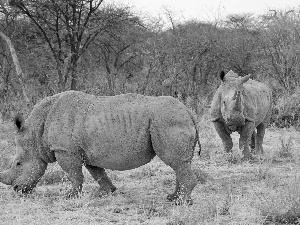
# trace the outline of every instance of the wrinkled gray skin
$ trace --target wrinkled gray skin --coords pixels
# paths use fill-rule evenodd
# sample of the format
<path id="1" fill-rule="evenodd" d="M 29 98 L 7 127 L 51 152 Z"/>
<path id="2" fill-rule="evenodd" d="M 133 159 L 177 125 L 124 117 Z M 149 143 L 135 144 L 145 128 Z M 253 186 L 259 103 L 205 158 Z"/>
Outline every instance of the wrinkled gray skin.
<path id="1" fill-rule="evenodd" d="M 263 83 L 250 79 L 251 74 L 244 77 L 240 77 L 232 71 L 229 71 L 226 75 L 222 70 L 220 77 L 222 82 L 215 94 L 211 106 L 211 116 L 216 130 L 222 140 L 226 152 L 231 152 L 233 145 L 231 133 L 236 131 L 240 134 L 239 147 L 243 152 L 243 159 L 248 161 L 251 157 L 249 146 L 251 143 L 251 148 L 255 148 L 256 153 L 263 153 L 262 145 L 266 127 L 270 121 L 272 96 L 271 89 Z"/>
<path id="2" fill-rule="evenodd" d="M 147 163 L 156 155 L 176 172 L 176 185 L 175 192 L 168 196 L 168 200 L 174 201 L 179 204 L 185 201 L 192 205 L 191 193 L 197 182 L 195 175 L 191 170 L 191 164 L 195 146 L 198 141 L 198 132 L 195 119 L 189 110 L 179 101 L 171 97 L 153 97 L 134 94 L 127 94 L 110 97 L 98 97 L 75 91 L 68 91 L 44 99 L 36 105 L 28 118 L 24 122 L 21 116 L 16 117 L 15 122 L 18 129 L 16 140 L 17 152 L 10 168 L 0 174 L 0 181 L 5 184 L 13 186 L 15 191 L 29 192 L 33 189 L 47 168 L 47 164 L 57 161 L 63 170 L 67 173 L 73 188 L 69 191 L 68 196 L 77 196 L 82 189 L 83 180 L 82 165 L 84 165 L 100 186 L 101 191 L 112 192 L 117 189 L 108 177 L 104 168 L 115 170 L 127 170 L 139 167 Z"/>

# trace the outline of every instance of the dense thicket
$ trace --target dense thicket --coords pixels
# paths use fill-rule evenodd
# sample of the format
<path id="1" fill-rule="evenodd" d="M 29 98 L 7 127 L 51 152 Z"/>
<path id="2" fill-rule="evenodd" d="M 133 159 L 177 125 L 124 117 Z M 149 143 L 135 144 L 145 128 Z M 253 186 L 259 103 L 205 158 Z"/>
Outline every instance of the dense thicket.
<path id="1" fill-rule="evenodd" d="M 210 22 L 188 21 L 179 23 L 169 13 L 167 17 L 169 21 L 152 18 L 146 21 L 133 13 L 130 8 L 106 4 L 98 0 L 64 0 L 54 1 L 13 0 L 0 2 L 0 31 L 10 38 L 17 52 L 25 76 L 21 79 L 15 71 L 10 52 L 4 39 L 0 39 L 0 109 L 3 117 L 8 117 L 16 111 L 26 112 L 40 99 L 58 92 L 72 89 L 100 95 L 112 95 L 129 92 L 135 92 L 148 95 L 172 95 L 179 98 L 200 114 L 209 103 L 219 82 L 218 77 L 220 70 L 233 70 L 241 76 L 250 73 L 254 74 L 255 78 L 269 84 L 274 91 L 274 111 L 273 122 L 281 126 L 296 123 L 300 109 L 295 100 L 299 96 L 300 42 L 300 9 L 286 11 L 268 11 L 265 15 L 255 16 L 249 14 L 228 16 L 226 20 Z M 24 102 L 23 84 L 31 104 Z M 171 27 L 166 28 L 163 21 L 170 22 Z"/>

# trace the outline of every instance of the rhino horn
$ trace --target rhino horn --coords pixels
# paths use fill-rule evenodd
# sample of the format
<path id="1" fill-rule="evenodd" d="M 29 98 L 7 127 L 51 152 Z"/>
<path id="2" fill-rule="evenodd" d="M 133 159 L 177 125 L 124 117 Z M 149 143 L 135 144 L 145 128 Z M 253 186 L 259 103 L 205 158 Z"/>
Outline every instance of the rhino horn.
<path id="1" fill-rule="evenodd" d="M 234 100 L 236 100 L 234 108 L 234 110 L 239 111 L 239 112 L 242 111 L 242 106 L 241 95 L 241 91 L 236 91 L 234 98 Z"/>
<path id="2" fill-rule="evenodd" d="M 241 84 L 245 83 L 246 82 L 251 78 L 252 74 L 249 74 L 241 78 L 240 83 Z"/>

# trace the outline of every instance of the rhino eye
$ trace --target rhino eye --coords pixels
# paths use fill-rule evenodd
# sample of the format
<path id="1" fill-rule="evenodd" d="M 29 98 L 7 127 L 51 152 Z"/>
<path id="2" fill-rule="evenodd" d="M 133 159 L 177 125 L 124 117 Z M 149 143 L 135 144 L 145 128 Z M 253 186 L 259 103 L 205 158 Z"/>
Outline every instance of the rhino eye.
<path id="1" fill-rule="evenodd" d="M 19 162 L 17 162 L 16 165 L 19 166 L 22 164 Z"/>

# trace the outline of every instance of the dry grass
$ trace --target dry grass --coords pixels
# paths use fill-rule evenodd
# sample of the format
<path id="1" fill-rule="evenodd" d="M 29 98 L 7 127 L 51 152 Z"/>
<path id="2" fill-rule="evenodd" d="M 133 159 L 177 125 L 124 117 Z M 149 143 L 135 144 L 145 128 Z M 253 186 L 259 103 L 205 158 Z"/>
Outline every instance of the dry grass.
<path id="1" fill-rule="evenodd" d="M 210 225 L 225 224 L 297 224 L 297 220 L 300 215 L 300 165 L 299 155 L 300 137 L 299 133 L 292 129 L 287 130 L 274 128 L 267 130 L 264 144 L 265 154 L 258 162 L 252 163 L 238 161 L 240 152 L 237 148 L 238 135 L 234 135 L 234 156 L 223 153 L 221 142 L 208 118 L 203 117 L 200 123 L 200 131 L 202 150 L 200 159 L 195 152 L 193 167 L 200 181 L 193 192 L 194 206 L 175 206 L 166 201 L 166 195 L 173 191 L 175 183 L 173 170 L 168 167 L 157 157 L 145 166 L 129 171 L 107 171 L 117 189 L 113 195 L 100 196 L 97 190 L 97 185 L 85 169 L 84 193 L 77 199 L 65 199 L 64 195 L 68 189 L 69 183 L 64 173 L 57 164 L 50 165 L 33 194 L 23 195 L 13 192 L 9 186 L 0 184 L 0 225 L 18 224 L 120 224 L 187 225 L 206 224 Z M 12 129 L 3 124 L 0 128 L 0 145 L 2 158 L 7 156 L 13 152 Z M 228 161 L 233 158 L 237 159 L 233 163 Z M 0 164 L 2 169 L 5 164 Z"/>

